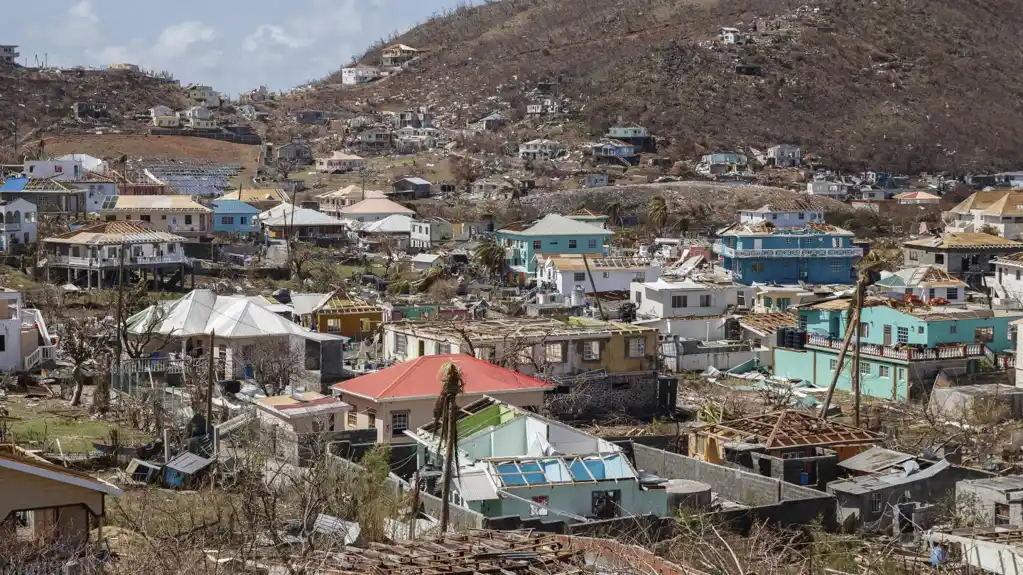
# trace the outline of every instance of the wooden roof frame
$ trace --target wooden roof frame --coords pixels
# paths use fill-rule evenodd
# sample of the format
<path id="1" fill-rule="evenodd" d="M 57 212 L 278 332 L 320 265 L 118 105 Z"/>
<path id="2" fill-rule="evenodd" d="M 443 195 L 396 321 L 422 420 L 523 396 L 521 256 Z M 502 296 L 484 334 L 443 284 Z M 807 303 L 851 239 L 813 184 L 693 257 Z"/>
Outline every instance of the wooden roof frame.
<path id="1" fill-rule="evenodd" d="M 697 435 L 708 435 L 729 441 L 749 442 L 747 438 L 754 437 L 768 449 L 781 449 L 793 447 L 817 447 L 871 445 L 877 443 L 881 438 L 878 434 L 862 429 L 829 420 L 823 420 L 808 412 L 789 409 L 753 417 L 697 427 L 694 431 Z"/>

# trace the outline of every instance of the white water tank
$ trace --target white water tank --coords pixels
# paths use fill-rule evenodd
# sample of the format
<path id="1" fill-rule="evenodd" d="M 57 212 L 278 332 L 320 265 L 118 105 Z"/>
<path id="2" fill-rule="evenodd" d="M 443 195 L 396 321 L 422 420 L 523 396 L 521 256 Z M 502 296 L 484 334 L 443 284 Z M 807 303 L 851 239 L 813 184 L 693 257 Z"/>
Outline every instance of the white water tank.
<path id="1" fill-rule="evenodd" d="M 578 286 L 572 291 L 572 306 L 581 306 L 585 304 L 585 292 L 584 287 Z"/>

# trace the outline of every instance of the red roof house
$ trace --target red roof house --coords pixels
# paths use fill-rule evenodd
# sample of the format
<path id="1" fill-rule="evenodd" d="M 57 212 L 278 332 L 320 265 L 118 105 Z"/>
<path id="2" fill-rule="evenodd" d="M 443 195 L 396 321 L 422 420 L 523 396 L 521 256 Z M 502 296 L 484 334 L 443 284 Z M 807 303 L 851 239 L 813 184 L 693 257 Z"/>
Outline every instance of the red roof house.
<path id="1" fill-rule="evenodd" d="M 460 405 L 468 404 L 486 395 L 518 407 L 539 407 L 543 405 L 544 394 L 552 388 L 552 384 L 464 354 L 422 356 L 380 371 L 335 384 L 332 391 L 353 408 L 347 415 L 346 429 L 377 428 L 379 442 L 405 442 L 404 429 L 415 429 L 432 421 L 434 405 L 442 387 L 440 372 L 443 365 L 453 360 L 461 370 L 464 383 L 464 392 L 458 401 Z"/>

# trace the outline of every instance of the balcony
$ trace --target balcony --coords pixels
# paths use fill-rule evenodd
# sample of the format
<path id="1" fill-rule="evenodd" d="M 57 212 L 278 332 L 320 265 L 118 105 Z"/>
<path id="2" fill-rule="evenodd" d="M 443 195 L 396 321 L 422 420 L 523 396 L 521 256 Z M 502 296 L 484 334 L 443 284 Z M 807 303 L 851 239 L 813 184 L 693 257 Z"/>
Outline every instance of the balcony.
<path id="1" fill-rule="evenodd" d="M 950 359 L 959 359 L 982 358 L 989 355 L 986 346 L 982 343 L 944 345 L 939 347 L 919 349 L 911 346 L 899 347 L 876 344 L 864 343 L 860 345 L 861 356 L 865 356 L 889 359 L 900 361 L 932 361 Z M 817 347 L 840 350 L 842 346 L 842 340 L 815 334 L 807 334 L 807 345 Z"/>
<path id="2" fill-rule="evenodd" d="M 737 249 L 726 246 L 716 241 L 713 245 L 713 252 L 724 257 L 744 259 L 752 258 L 845 258 L 862 257 L 863 252 L 862 248 L 805 248 L 783 249 Z"/>
<path id="3" fill-rule="evenodd" d="M 51 264 L 71 267 L 90 268 L 108 268 L 120 266 L 120 257 L 105 257 L 101 258 L 83 257 L 78 257 L 50 254 L 48 258 Z M 181 253 L 153 256 L 126 256 L 124 260 L 124 266 L 141 265 L 172 265 L 186 263 L 188 259 Z"/>

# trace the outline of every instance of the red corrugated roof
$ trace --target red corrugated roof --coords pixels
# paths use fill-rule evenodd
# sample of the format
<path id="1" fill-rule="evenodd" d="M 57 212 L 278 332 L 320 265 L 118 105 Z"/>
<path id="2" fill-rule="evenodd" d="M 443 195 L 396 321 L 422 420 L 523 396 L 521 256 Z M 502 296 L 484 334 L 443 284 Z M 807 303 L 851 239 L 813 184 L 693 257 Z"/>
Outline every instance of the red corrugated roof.
<path id="1" fill-rule="evenodd" d="M 482 394 L 521 390 L 551 388 L 552 384 L 537 379 L 464 354 L 426 356 L 402 363 L 380 371 L 335 384 L 333 389 L 375 399 L 396 399 L 439 395 L 442 386 L 439 375 L 442 366 L 449 361 L 455 361 L 462 372 L 466 394 Z"/>

